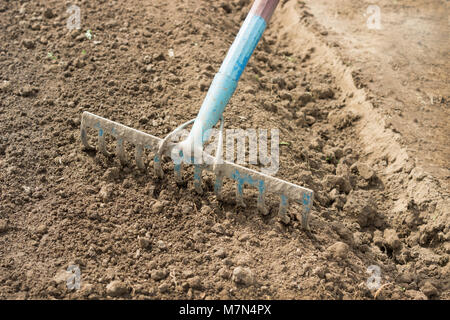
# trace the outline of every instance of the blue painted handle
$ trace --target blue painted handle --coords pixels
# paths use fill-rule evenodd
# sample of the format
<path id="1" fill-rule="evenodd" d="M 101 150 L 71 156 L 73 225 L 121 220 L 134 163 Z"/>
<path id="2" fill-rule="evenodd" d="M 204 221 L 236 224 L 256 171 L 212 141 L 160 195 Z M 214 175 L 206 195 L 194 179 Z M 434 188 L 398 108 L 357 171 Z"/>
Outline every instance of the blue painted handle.
<path id="1" fill-rule="evenodd" d="M 228 52 L 226 57 L 221 66 L 219 71 L 215 76 L 205 98 L 186 142 L 185 146 L 190 145 L 190 148 L 202 148 L 204 142 L 209 138 L 204 132 L 214 127 L 220 119 L 223 112 L 228 102 L 235 90 L 240 77 L 260 39 L 273 12 L 278 3 L 278 0 L 256 0 L 250 12 L 246 18 L 240 30 Z"/>

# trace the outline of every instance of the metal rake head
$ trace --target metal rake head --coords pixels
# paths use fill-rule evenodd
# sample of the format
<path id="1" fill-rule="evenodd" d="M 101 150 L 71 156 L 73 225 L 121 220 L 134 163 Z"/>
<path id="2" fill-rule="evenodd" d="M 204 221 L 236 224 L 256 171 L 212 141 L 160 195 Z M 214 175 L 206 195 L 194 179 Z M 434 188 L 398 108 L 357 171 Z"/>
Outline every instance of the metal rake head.
<path id="1" fill-rule="evenodd" d="M 218 163 L 217 159 L 208 154 L 203 154 L 205 161 L 199 164 L 194 164 L 194 187 L 198 193 L 202 193 L 202 171 L 206 170 L 214 173 L 216 178 L 213 189 L 220 200 L 224 176 L 236 182 L 236 200 L 238 205 L 245 207 L 243 199 L 243 190 L 245 185 L 256 187 L 258 191 L 257 208 L 263 215 L 267 215 L 269 211 L 265 204 L 265 196 L 270 193 L 280 196 L 279 217 L 286 225 L 291 221 L 287 213 L 289 201 L 297 202 L 303 206 L 302 219 L 302 224 L 305 229 L 309 230 L 309 214 L 313 201 L 313 191 L 308 189 L 245 167 L 223 160 Z M 171 135 L 193 122 L 193 120 L 181 125 L 164 139 L 159 138 L 93 114 L 88 112 L 83 112 L 81 122 L 81 139 L 84 146 L 91 150 L 96 149 L 89 145 L 87 137 L 87 128 L 98 130 L 98 150 L 107 156 L 113 155 L 106 150 L 105 134 L 111 135 L 117 139 L 116 154 L 122 163 L 127 163 L 123 142 L 126 141 L 135 147 L 134 155 L 138 167 L 143 170 L 147 170 L 142 157 L 144 149 L 149 150 L 154 154 L 154 162 L 155 172 L 160 177 L 164 176 L 161 166 L 162 156 L 171 156 L 177 144 L 168 141 Z M 177 182 L 181 182 L 182 178 L 181 172 L 183 163 L 175 163 L 174 169 Z"/>

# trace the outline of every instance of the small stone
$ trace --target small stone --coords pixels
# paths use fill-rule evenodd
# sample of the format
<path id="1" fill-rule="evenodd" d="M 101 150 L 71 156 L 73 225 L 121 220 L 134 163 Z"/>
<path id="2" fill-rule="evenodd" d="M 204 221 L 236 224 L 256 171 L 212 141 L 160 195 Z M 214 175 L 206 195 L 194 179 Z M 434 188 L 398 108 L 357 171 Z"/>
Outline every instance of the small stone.
<path id="1" fill-rule="evenodd" d="M 305 120 L 308 125 L 313 125 L 316 121 L 316 120 L 313 116 L 309 116 L 309 115 L 305 117 Z"/>
<path id="2" fill-rule="evenodd" d="M 226 257 L 227 255 L 224 249 L 222 248 L 221 248 L 217 250 L 214 255 L 219 258 L 222 259 Z"/>
<path id="3" fill-rule="evenodd" d="M 151 278 L 156 281 L 160 281 L 166 278 L 169 274 L 168 270 L 164 269 L 160 269 L 156 270 L 153 270 L 151 273 Z"/>
<path id="4" fill-rule="evenodd" d="M 289 92 L 285 91 L 281 93 L 280 94 L 280 98 L 283 100 L 292 101 L 292 96 Z"/>
<path id="5" fill-rule="evenodd" d="M 394 250 L 396 250 L 400 249 L 401 245 L 401 241 L 400 241 L 396 232 L 394 229 L 387 229 L 385 230 L 384 231 L 384 240 L 387 246 L 388 246 Z"/>
<path id="6" fill-rule="evenodd" d="M 55 16 L 51 8 L 46 8 L 46 10 L 44 12 L 44 17 L 48 19 L 50 19 L 54 17 Z"/>
<path id="7" fill-rule="evenodd" d="M 220 235 L 221 235 L 225 234 L 225 230 L 224 226 L 219 223 L 217 223 L 210 229 L 214 232 Z"/>
<path id="8" fill-rule="evenodd" d="M 42 224 L 38 226 L 35 230 L 36 233 L 40 234 L 44 234 L 46 233 L 48 229 L 46 225 L 44 224 Z"/>
<path id="9" fill-rule="evenodd" d="M 56 296 L 59 295 L 59 292 L 57 288 L 51 285 L 51 287 L 50 285 L 47 289 L 47 293 L 52 296 Z"/>
<path id="10" fill-rule="evenodd" d="M 93 293 L 94 293 L 95 288 L 93 284 L 83 282 L 82 283 L 79 293 L 82 296 L 86 297 Z"/>
<path id="11" fill-rule="evenodd" d="M 22 42 L 23 46 L 28 49 L 34 49 L 35 47 L 35 42 L 33 40 L 29 39 L 24 39 Z"/>
<path id="12" fill-rule="evenodd" d="M 444 245 L 444 249 L 445 253 L 450 254 L 450 242 L 445 242 Z M 1 226 L 0 227 L 0 233 L 1 231 Z M 1 222 L 0 224 L 1 225 Z"/>
<path id="13" fill-rule="evenodd" d="M 230 272 L 224 267 L 220 269 L 217 274 L 218 276 L 224 279 L 229 279 L 231 276 Z"/>
<path id="14" fill-rule="evenodd" d="M 113 191 L 113 185 L 103 185 L 100 190 L 98 194 L 100 198 L 103 202 L 107 202 L 107 201 L 111 200 L 112 195 Z"/>
<path id="15" fill-rule="evenodd" d="M 332 201 L 336 200 L 336 199 L 339 195 L 339 193 L 337 189 L 335 188 L 334 188 L 329 192 L 328 196 Z"/>
<path id="16" fill-rule="evenodd" d="M 281 214 L 283 215 L 279 215 L 279 219 L 283 224 L 287 225 L 289 224 L 291 219 L 290 218 L 287 214 Z"/>
<path id="17" fill-rule="evenodd" d="M 86 64 L 84 60 L 80 59 L 75 59 L 73 63 L 73 65 L 77 68 L 83 68 Z"/>
<path id="18" fill-rule="evenodd" d="M 433 297 L 438 295 L 438 290 L 428 281 L 421 287 L 421 291 L 429 298 Z"/>
<path id="19" fill-rule="evenodd" d="M 247 86 L 246 88 L 245 86 L 244 93 L 252 95 L 256 94 L 255 93 L 255 91 L 253 87 L 251 86 Z"/>
<path id="20" fill-rule="evenodd" d="M 20 89 L 19 94 L 24 97 L 35 97 L 39 90 L 35 87 L 28 85 L 26 85 Z"/>
<path id="21" fill-rule="evenodd" d="M 300 107 L 302 107 L 306 105 L 308 103 L 312 101 L 313 101 L 313 97 L 310 92 L 305 92 L 301 94 L 300 94 L 298 98 L 298 102 Z"/>
<path id="22" fill-rule="evenodd" d="M 200 211 L 202 215 L 206 216 L 210 214 L 213 210 L 211 209 L 212 208 L 206 205 L 202 206 L 202 207 Z"/>
<path id="23" fill-rule="evenodd" d="M 188 215 L 188 214 L 192 213 L 193 209 L 193 207 L 189 204 L 184 204 L 181 209 L 181 213 L 184 215 Z"/>
<path id="24" fill-rule="evenodd" d="M 166 282 L 162 283 L 158 288 L 160 293 L 166 293 L 170 291 L 170 284 Z"/>
<path id="25" fill-rule="evenodd" d="M 167 250 L 167 246 L 165 242 L 161 240 L 158 240 L 156 244 L 159 249 L 162 250 Z"/>
<path id="26" fill-rule="evenodd" d="M 366 180 L 370 180 L 374 177 L 375 173 L 374 172 L 367 164 L 361 163 L 357 163 L 356 166 L 359 174 L 362 178 Z"/>
<path id="27" fill-rule="evenodd" d="M 115 167 L 110 167 L 112 168 L 107 169 L 103 176 L 103 179 L 107 181 L 113 181 L 118 178 L 119 178 L 120 172 L 119 168 Z"/>
<path id="28" fill-rule="evenodd" d="M 139 237 L 138 240 L 139 246 L 144 249 L 147 249 L 151 247 L 151 240 L 145 237 Z"/>
<path id="29" fill-rule="evenodd" d="M 139 119 L 139 123 L 143 125 L 147 123 L 148 123 L 149 119 L 145 116 L 143 116 Z"/>
<path id="30" fill-rule="evenodd" d="M 166 59 L 163 53 L 155 53 L 153 56 L 153 60 L 157 61 L 161 61 L 166 60 Z"/>
<path id="31" fill-rule="evenodd" d="M 40 30 L 40 24 L 38 23 L 34 23 L 29 27 L 33 30 L 36 31 Z"/>
<path id="32" fill-rule="evenodd" d="M 349 249 L 348 245 L 342 242 L 337 242 L 335 243 L 329 247 L 328 246 L 327 252 L 332 256 L 335 258 L 340 259 L 344 259 L 347 257 L 349 250 Z"/>
<path id="33" fill-rule="evenodd" d="M 158 200 L 156 200 L 154 204 L 152 206 L 152 212 L 156 214 L 160 214 L 163 210 L 164 206 L 162 202 Z"/>
<path id="34" fill-rule="evenodd" d="M 206 91 L 209 87 L 209 82 L 208 82 L 204 80 L 203 80 L 199 82 L 199 89 L 202 91 Z"/>
<path id="35" fill-rule="evenodd" d="M 232 279 L 235 283 L 240 284 L 247 286 L 249 286 L 253 284 L 255 280 L 253 272 L 249 268 L 243 267 L 237 267 L 233 270 Z"/>
<path id="36" fill-rule="evenodd" d="M 9 90 L 11 87 L 11 82 L 6 80 L 2 80 L 4 81 L 0 82 L 0 92 L 5 92 L 9 91 Z"/>
<path id="37" fill-rule="evenodd" d="M 313 90 L 313 95 L 315 98 L 322 99 L 332 99 L 334 96 L 334 91 L 329 87 L 325 87 L 327 88 L 318 88 Z"/>
<path id="38" fill-rule="evenodd" d="M 151 65 L 147 65 L 145 68 L 145 71 L 149 73 L 153 72 L 153 65 L 149 64 Z"/>
<path id="39" fill-rule="evenodd" d="M 199 276 L 196 276 L 188 280 L 189 285 L 192 289 L 201 290 L 203 287 L 201 279 Z"/>
<path id="40" fill-rule="evenodd" d="M 247 241 L 251 238 L 251 234 L 249 233 L 243 233 L 238 236 L 238 240 L 243 242 Z"/>
<path id="41" fill-rule="evenodd" d="M 190 278 L 194 276 L 194 272 L 191 270 L 184 270 L 182 274 L 184 278 Z"/>
<path id="42" fill-rule="evenodd" d="M 119 297 L 124 295 L 128 293 L 129 290 L 126 284 L 120 281 L 116 280 L 111 282 L 106 286 L 106 294 L 112 297 Z"/>
<path id="43" fill-rule="evenodd" d="M 0 219 L 0 234 L 6 232 L 8 228 L 7 221 L 2 219 Z"/>

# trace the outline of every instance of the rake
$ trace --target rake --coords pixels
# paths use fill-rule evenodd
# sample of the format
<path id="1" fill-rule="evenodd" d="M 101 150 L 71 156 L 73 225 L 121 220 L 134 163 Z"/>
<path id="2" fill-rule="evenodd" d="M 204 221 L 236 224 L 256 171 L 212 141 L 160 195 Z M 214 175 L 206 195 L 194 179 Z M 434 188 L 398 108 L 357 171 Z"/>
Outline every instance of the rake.
<path id="1" fill-rule="evenodd" d="M 161 163 L 164 157 L 171 157 L 174 163 L 174 173 L 177 183 L 182 183 L 182 164 L 189 164 L 194 165 L 194 186 L 197 193 L 202 194 L 202 174 L 204 170 L 212 172 L 215 176 L 214 191 L 218 199 L 221 199 L 221 191 L 224 177 L 236 181 L 236 203 L 244 208 L 243 193 L 244 186 L 252 186 L 258 189 L 257 208 L 264 215 L 270 213 L 265 204 L 265 199 L 268 194 L 274 194 L 280 197 L 278 216 L 282 222 L 289 225 L 288 206 L 290 201 L 302 204 L 302 228 L 309 230 L 309 215 L 313 201 L 313 191 L 294 184 L 222 159 L 220 151 L 223 143 L 223 129 L 224 123 L 222 115 L 226 105 L 236 89 L 239 79 L 247 63 L 262 35 L 277 5 L 280 0 L 255 0 L 253 5 L 220 68 L 213 80 L 196 118 L 181 125 L 162 139 L 88 112 L 83 112 L 81 123 L 81 140 L 87 150 L 96 150 L 88 143 L 87 127 L 98 131 L 98 150 L 107 156 L 111 156 L 106 147 L 105 134 L 109 134 L 117 139 L 116 154 L 123 165 L 127 162 L 124 145 L 125 141 L 133 145 L 135 149 L 134 156 L 139 169 L 146 170 L 146 166 L 143 159 L 143 153 L 147 150 L 154 154 L 153 164 L 156 175 L 161 179 L 164 175 Z M 211 129 L 220 121 L 220 129 L 217 150 L 214 157 L 204 152 L 204 145 L 208 142 Z M 193 123 L 193 125 L 188 135 L 183 141 L 176 143 L 172 142 L 173 137 Z"/>

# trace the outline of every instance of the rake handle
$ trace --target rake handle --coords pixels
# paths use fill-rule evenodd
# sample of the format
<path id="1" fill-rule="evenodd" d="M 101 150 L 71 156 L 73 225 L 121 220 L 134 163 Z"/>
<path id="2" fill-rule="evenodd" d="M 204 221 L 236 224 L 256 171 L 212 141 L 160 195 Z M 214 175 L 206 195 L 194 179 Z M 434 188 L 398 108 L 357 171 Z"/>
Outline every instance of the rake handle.
<path id="1" fill-rule="evenodd" d="M 184 144 L 185 148 L 184 152 L 194 149 L 203 149 L 203 144 L 209 137 L 207 131 L 215 126 L 220 119 L 223 112 L 229 100 L 236 89 L 239 79 L 263 33 L 275 9 L 278 4 L 279 0 L 255 0 L 253 5 L 228 52 L 218 72 L 215 76 L 205 98 L 189 135 Z"/>

